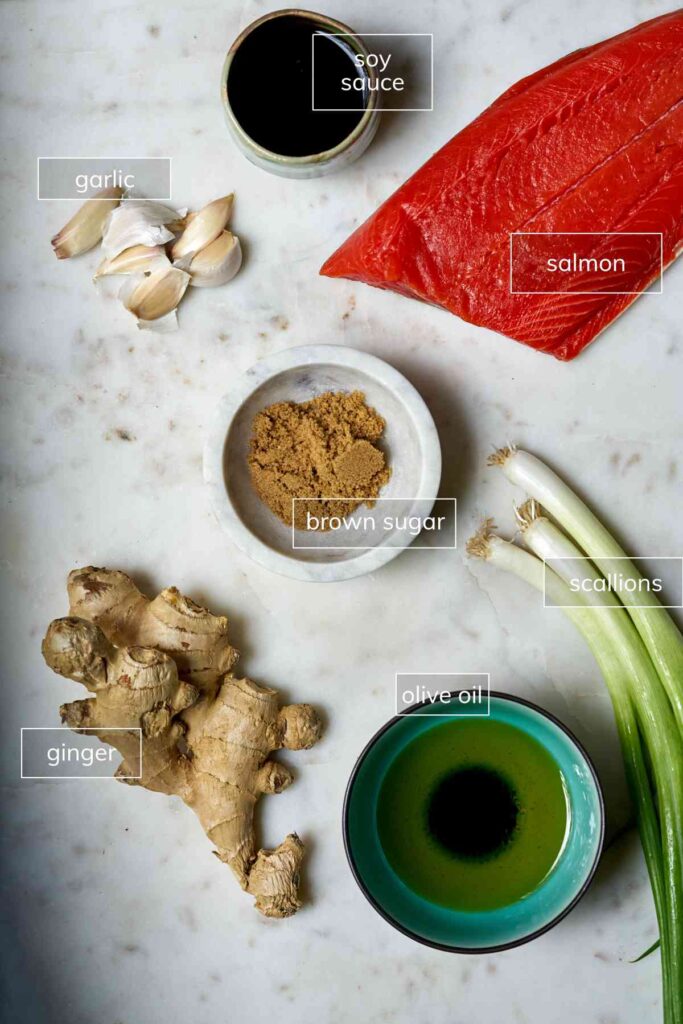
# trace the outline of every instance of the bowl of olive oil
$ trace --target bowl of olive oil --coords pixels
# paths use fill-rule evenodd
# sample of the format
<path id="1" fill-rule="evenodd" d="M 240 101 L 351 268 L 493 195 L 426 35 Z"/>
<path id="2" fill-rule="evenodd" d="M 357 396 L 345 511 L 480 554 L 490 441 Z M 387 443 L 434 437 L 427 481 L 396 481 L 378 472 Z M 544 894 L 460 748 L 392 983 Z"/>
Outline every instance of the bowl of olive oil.
<path id="1" fill-rule="evenodd" d="M 601 854 L 604 837 L 604 804 L 598 777 L 587 753 L 564 725 L 536 705 L 511 695 L 491 692 L 489 714 L 457 701 L 457 693 L 451 694 L 451 704 L 419 704 L 388 722 L 371 740 L 359 758 L 348 785 L 344 809 L 344 835 L 348 860 L 359 886 L 375 909 L 390 923 L 411 938 L 440 949 L 456 952 L 494 952 L 532 940 L 556 924 L 572 909 L 589 886 Z"/>

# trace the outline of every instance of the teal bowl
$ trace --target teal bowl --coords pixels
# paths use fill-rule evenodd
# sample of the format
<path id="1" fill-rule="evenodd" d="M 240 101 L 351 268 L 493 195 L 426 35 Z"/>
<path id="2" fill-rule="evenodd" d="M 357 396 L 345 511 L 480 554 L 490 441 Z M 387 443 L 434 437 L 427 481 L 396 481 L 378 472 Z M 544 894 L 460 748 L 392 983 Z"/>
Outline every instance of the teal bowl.
<path id="1" fill-rule="evenodd" d="M 568 800 L 569 822 L 564 845 L 551 871 L 534 891 L 509 905 L 486 911 L 455 910 L 440 906 L 413 892 L 394 872 L 381 847 L 377 824 L 377 806 L 380 789 L 390 765 L 410 742 L 443 722 L 443 705 L 419 704 L 387 723 L 370 741 L 358 759 L 347 787 L 343 816 L 344 841 L 349 864 L 362 892 L 381 916 L 409 938 L 441 950 L 462 953 L 489 953 L 511 948 L 542 935 L 567 915 L 586 891 L 597 868 L 604 841 L 604 803 L 598 776 L 584 748 L 565 726 L 547 712 L 529 702 L 504 693 L 491 692 L 490 719 L 519 728 L 540 743 L 555 760 L 563 776 Z M 481 713 L 473 706 L 458 704 L 458 717 Z"/>

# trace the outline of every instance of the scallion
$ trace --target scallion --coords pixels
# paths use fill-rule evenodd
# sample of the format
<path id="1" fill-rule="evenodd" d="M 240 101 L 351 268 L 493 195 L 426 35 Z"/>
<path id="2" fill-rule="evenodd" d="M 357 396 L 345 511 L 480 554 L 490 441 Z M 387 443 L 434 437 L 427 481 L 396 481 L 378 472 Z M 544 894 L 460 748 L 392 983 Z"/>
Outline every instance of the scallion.
<path id="1" fill-rule="evenodd" d="M 640 585 L 643 578 L 614 539 L 588 508 L 556 474 L 535 457 L 511 447 L 497 451 L 489 463 L 501 466 L 509 479 L 523 487 L 532 499 L 517 511 L 524 538 L 533 555 L 494 535 L 489 520 L 468 545 L 468 552 L 512 572 L 546 594 L 552 604 L 561 607 L 584 635 L 601 669 L 611 697 L 624 760 L 651 883 L 660 932 L 665 1024 L 683 1024 L 683 640 L 673 621 L 648 588 Z M 605 585 L 613 567 L 609 560 L 620 558 L 619 573 Z M 538 502 L 548 509 L 558 526 L 543 515 Z"/>
<path id="2" fill-rule="evenodd" d="M 559 476 L 538 458 L 513 446 L 507 446 L 496 451 L 489 459 L 489 465 L 499 465 L 507 477 L 539 502 L 606 576 L 613 567 L 610 560 L 619 559 L 620 565 L 615 588 L 644 642 L 666 689 L 680 730 L 683 736 L 683 639 L 674 622 L 651 591 L 641 588 L 642 576 L 614 538 L 589 508 Z M 635 583 L 634 590 L 626 586 L 629 579 Z"/>

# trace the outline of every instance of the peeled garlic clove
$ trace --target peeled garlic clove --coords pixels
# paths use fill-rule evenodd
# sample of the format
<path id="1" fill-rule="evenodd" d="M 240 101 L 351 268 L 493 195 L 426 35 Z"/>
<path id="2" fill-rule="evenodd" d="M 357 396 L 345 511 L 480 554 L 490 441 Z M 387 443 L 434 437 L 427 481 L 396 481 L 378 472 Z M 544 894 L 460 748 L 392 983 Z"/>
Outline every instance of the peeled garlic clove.
<path id="1" fill-rule="evenodd" d="M 50 242 L 58 259 L 70 258 L 92 249 L 101 240 L 107 219 L 118 205 L 125 190 L 117 187 L 100 190 L 97 196 L 85 202 L 71 219 Z"/>
<path id="2" fill-rule="evenodd" d="M 213 287 L 225 284 L 235 276 L 240 268 L 242 260 L 241 246 L 238 237 L 225 229 L 215 240 L 196 254 L 192 259 L 188 267 L 191 278 L 190 284 L 195 287 Z"/>
<path id="3" fill-rule="evenodd" d="M 175 310 L 186 291 L 190 279 L 189 274 L 175 267 L 161 267 L 149 275 L 131 279 L 121 290 L 120 297 L 127 309 L 142 321 L 150 321 L 158 319 Z"/>
<path id="4" fill-rule="evenodd" d="M 182 234 L 172 247 L 172 256 L 174 260 L 192 255 L 205 248 L 218 237 L 226 225 L 232 209 L 234 193 L 214 201 L 199 211 L 189 220 Z"/>
<path id="5" fill-rule="evenodd" d="M 170 262 L 167 257 L 163 246 L 154 246 L 136 245 L 124 250 L 117 256 L 112 259 L 106 259 L 101 262 L 94 276 L 94 280 L 111 275 L 127 275 L 142 272 L 148 273 L 162 266 L 170 266 Z"/>
<path id="6" fill-rule="evenodd" d="M 135 246 L 141 245 L 150 247 L 160 245 L 172 240 L 174 236 L 170 226 L 183 216 L 182 212 L 157 202 L 146 200 L 134 201 L 128 200 L 124 205 L 111 213 L 109 221 L 105 228 L 102 243 L 103 252 L 108 259 L 113 259 L 125 250 Z"/>

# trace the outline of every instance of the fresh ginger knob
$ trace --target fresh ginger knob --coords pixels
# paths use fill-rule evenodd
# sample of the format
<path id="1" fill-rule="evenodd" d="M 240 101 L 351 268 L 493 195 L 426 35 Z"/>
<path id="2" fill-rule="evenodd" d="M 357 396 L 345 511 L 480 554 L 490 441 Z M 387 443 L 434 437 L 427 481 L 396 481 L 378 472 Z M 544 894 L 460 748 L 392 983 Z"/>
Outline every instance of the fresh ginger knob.
<path id="1" fill-rule="evenodd" d="M 104 741 L 116 747 L 123 758 L 116 777 L 156 792 L 179 796 L 196 813 L 220 860 L 229 865 L 242 888 L 254 895 L 258 911 L 270 917 L 288 917 L 299 908 L 298 881 L 304 846 L 294 832 L 273 850 L 256 849 L 253 809 L 261 793 L 279 793 L 293 782 L 290 770 L 269 757 L 278 748 L 309 749 L 320 737 L 322 722 L 309 704 L 280 706 L 276 691 L 229 673 L 238 655 L 227 639 L 228 620 L 213 614 L 170 587 L 150 601 L 124 572 L 87 567 L 69 574 L 70 617 L 51 622 L 42 647 L 44 659 L 55 672 L 84 684 L 95 696 L 62 706 L 62 720 L 71 728 L 89 728 Z M 142 745 L 142 764 L 139 774 L 132 770 L 139 760 Z"/>

